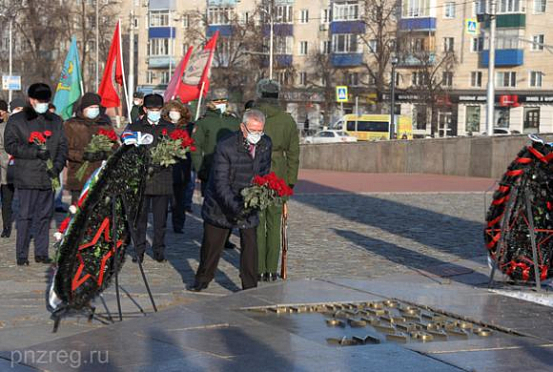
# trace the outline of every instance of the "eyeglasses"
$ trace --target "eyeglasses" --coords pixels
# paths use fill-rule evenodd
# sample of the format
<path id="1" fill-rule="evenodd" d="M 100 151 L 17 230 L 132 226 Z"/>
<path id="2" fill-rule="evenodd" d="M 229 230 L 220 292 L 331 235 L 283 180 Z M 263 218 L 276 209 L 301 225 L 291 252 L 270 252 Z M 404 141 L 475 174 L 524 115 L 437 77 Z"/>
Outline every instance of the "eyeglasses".
<path id="1" fill-rule="evenodd" d="M 243 123 L 244 127 L 248 133 L 255 135 L 258 135 L 263 136 L 264 134 L 264 132 L 262 131 L 250 131 L 247 126 L 247 125 Z"/>

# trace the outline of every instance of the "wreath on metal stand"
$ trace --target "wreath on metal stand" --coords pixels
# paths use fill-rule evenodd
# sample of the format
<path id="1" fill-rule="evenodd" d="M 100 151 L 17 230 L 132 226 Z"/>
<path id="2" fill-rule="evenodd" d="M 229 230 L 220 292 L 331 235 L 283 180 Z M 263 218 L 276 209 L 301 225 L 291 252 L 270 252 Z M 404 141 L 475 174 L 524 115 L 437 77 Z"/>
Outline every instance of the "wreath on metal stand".
<path id="1" fill-rule="evenodd" d="M 487 214 L 484 238 L 489 257 L 494 263 L 490 280 L 490 285 L 496 268 L 516 282 L 534 282 L 539 289 L 540 282 L 553 276 L 551 265 L 553 249 L 553 144 L 546 143 L 535 135 L 530 135 L 531 144 L 525 147 L 519 152 L 517 157 L 509 166 L 493 196 L 493 200 Z"/>

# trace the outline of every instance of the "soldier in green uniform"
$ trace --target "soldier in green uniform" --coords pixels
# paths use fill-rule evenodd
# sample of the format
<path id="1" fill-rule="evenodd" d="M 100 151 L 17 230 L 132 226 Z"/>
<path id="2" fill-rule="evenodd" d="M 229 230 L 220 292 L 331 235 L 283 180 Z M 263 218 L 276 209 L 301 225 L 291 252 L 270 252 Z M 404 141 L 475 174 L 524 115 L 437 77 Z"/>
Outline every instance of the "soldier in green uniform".
<path id="1" fill-rule="evenodd" d="M 289 186 L 293 187 L 297 181 L 299 168 L 299 131 L 294 119 L 278 106 L 279 86 L 275 81 L 264 79 L 257 84 L 257 94 L 259 98 L 254 107 L 266 115 L 265 134 L 271 138 L 273 146 L 272 153 L 271 171 L 286 181 Z M 282 206 L 273 206 L 259 213 L 260 223 L 257 230 L 258 256 L 258 279 L 264 281 L 273 281 L 277 279 L 277 271 L 281 245 L 281 230 Z"/>
<path id="2" fill-rule="evenodd" d="M 201 183 L 201 191 L 203 196 L 208 183 L 208 178 L 210 173 L 216 146 L 220 140 L 237 131 L 240 130 L 240 120 L 229 111 L 227 110 L 228 104 L 228 100 L 224 97 L 214 99 L 207 104 L 207 110 L 204 117 L 197 121 L 192 137 L 195 141 L 196 151 L 191 153 L 193 166 Z M 235 245 L 228 240 L 225 244 L 225 248 L 230 249 L 235 248 Z"/>

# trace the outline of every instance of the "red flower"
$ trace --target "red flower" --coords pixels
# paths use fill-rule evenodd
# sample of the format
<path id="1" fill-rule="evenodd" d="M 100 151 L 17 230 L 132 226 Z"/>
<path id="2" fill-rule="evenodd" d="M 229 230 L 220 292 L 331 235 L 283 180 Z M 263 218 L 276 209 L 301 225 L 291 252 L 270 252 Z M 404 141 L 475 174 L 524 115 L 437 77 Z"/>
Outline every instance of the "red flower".
<path id="1" fill-rule="evenodd" d="M 44 136 L 47 138 L 51 137 L 52 136 L 52 132 L 48 130 L 47 130 L 43 132 Z"/>
<path id="2" fill-rule="evenodd" d="M 100 128 L 98 131 L 98 135 L 102 135 L 109 138 L 110 141 L 115 142 L 117 141 L 117 135 L 114 130 L 108 130 Z"/>
<path id="3" fill-rule="evenodd" d="M 255 176 L 253 180 L 254 184 L 259 186 L 266 187 L 276 192 L 276 194 L 280 197 L 290 196 L 293 195 L 293 190 L 288 186 L 284 180 L 280 178 L 273 172 L 272 172 L 265 176 Z"/>
<path id="4" fill-rule="evenodd" d="M 163 129 L 162 131 L 162 135 L 165 136 L 167 136 L 168 132 L 167 129 Z"/>
<path id="5" fill-rule="evenodd" d="M 193 152 L 195 152 L 197 150 L 196 146 L 192 145 L 190 147 L 190 151 Z"/>
<path id="6" fill-rule="evenodd" d="M 64 219 L 60 225 L 59 229 L 57 230 L 61 233 L 64 233 L 66 230 L 68 226 L 70 221 L 70 217 L 68 217 Z"/>
<path id="7" fill-rule="evenodd" d="M 41 132 L 31 132 L 29 139 L 29 141 L 30 143 L 43 144 L 46 142 L 46 138 L 44 136 Z"/>

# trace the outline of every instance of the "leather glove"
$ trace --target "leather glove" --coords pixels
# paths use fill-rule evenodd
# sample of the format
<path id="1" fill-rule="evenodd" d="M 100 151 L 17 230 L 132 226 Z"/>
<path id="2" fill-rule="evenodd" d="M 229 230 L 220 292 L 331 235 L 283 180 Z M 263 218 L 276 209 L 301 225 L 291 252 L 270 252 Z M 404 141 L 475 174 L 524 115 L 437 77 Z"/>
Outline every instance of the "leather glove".
<path id="1" fill-rule="evenodd" d="M 49 177 L 53 179 L 58 177 L 59 173 L 57 172 L 53 169 L 47 169 L 47 173 Z"/>
<path id="2" fill-rule="evenodd" d="M 36 154 L 37 158 L 42 160 L 46 160 L 50 158 L 50 154 L 49 150 L 45 149 L 38 149 Z"/>
<path id="3" fill-rule="evenodd" d="M 85 152 L 83 155 L 83 160 L 90 162 L 94 162 L 102 160 L 105 158 L 103 152 Z"/>

